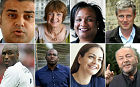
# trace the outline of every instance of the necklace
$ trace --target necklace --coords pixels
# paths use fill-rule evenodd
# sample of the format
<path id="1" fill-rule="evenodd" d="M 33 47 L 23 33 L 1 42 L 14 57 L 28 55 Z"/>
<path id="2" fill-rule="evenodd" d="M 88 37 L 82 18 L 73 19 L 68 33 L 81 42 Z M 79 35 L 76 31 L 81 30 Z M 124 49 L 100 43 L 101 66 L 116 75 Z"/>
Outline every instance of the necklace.
<path id="1" fill-rule="evenodd" d="M 63 30 L 63 26 L 60 31 L 57 33 L 54 32 L 53 34 L 50 30 L 50 33 L 49 31 L 45 31 L 45 33 L 47 37 L 48 38 L 52 41 L 58 41 L 59 39 L 59 37 L 58 37 Z M 60 37 L 60 39 L 61 39 L 61 38 Z"/>

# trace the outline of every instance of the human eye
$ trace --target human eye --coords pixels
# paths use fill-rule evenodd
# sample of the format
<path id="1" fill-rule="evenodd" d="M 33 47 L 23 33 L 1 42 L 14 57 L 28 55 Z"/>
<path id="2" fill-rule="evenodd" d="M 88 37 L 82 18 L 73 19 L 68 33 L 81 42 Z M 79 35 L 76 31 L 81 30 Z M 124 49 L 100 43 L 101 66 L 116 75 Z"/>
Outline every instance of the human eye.
<path id="1" fill-rule="evenodd" d="M 131 15 L 127 15 L 127 18 L 131 18 Z"/>
<path id="2" fill-rule="evenodd" d="M 8 17 L 12 19 L 14 19 L 18 16 L 15 14 L 10 13 L 9 15 L 8 13 Z"/>
<path id="3" fill-rule="evenodd" d="M 94 55 L 90 55 L 87 57 L 92 58 L 96 58 L 96 56 Z"/>
<path id="4" fill-rule="evenodd" d="M 133 56 L 129 54 L 128 55 L 127 53 L 126 58 L 131 58 Z"/>
<path id="5" fill-rule="evenodd" d="M 62 14 L 61 13 L 57 13 L 57 16 L 61 16 Z"/>
<path id="6" fill-rule="evenodd" d="M 34 18 L 33 15 L 29 14 L 30 15 L 25 15 L 24 18 L 28 20 Z"/>
<path id="7" fill-rule="evenodd" d="M 119 15 L 119 18 L 124 18 L 124 16 L 123 15 Z"/>
<path id="8" fill-rule="evenodd" d="M 6 55 L 6 52 L 2 52 L 2 55 Z"/>
<path id="9" fill-rule="evenodd" d="M 78 18 L 74 21 L 78 22 L 82 21 L 82 19 Z"/>
<path id="10" fill-rule="evenodd" d="M 86 20 L 89 22 L 93 22 L 93 19 L 89 18 Z"/>
<path id="11" fill-rule="evenodd" d="M 53 13 L 48 13 L 49 16 L 53 16 Z"/>
<path id="12" fill-rule="evenodd" d="M 123 57 L 119 57 L 119 60 L 123 60 Z"/>
<path id="13" fill-rule="evenodd" d="M 102 62 L 102 59 L 100 58 L 99 57 L 98 62 Z"/>

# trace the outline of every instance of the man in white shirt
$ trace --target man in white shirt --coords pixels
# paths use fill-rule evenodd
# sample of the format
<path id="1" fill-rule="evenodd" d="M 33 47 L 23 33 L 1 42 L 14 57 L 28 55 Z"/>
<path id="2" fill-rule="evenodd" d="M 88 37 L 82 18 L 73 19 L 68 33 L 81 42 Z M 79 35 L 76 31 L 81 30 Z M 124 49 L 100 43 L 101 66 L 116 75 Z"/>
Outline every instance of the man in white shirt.
<path id="1" fill-rule="evenodd" d="M 16 45 L 10 44 L 6 44 L 3 49 L 2 52 L 2 56 L 3 62 L 4 64 L 7 68 L 4 74 L 2 81 L 0 85 L 0 87 L 34 87 L 33 79 L 32 75 L 28 69 L 23 65 L 22 64 L 22 63 L 18 61 L 19 55 L 18 46 Z"/>

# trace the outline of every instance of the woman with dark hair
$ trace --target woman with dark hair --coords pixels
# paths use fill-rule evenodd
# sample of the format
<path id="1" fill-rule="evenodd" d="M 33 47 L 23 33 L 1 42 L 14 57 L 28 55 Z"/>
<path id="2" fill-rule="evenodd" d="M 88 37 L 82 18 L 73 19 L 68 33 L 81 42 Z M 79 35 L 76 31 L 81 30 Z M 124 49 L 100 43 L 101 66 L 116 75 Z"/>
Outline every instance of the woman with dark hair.
<path id="1" fill-rule="evenodd" d="M 79 51 L 77 55 L 71 68 L 71 87 L 105 87 L 105 82 L 104 78 L 102 78 L 104 75 L 104 52 L 101 46 L 97 44 L 87 44 L 83 46 Z"/>
<path id="2" fill-rule="evenodd" d="M 63 22 L 67 14 L 67 8 L 66 6 L 62 1 L 58 0 L 52 0 L 46 5 L 45 10 L 44 20 L 48 22 L 43 24 L 38 24 L 36 27 L 35 39 L 37 43 L 49 43 L 47 42 L 56 43 L 64 43 L 69 42 L 69 27 L 67 30 L 66 25 L 63 24 Z"/>
<path id="3" fill-rule="evenodd" d="M 71 24 L 71 29 L 74 29 L 75 31 L 75 36 L 78 37 L 77 40 L 72 42 L 73 43 L 80 43 L 84 42 L 91 43 L 104 43 L 105 41 L 105 32 L 104 34 L 105 26 L 104 19 L 101 12 L 101 8 L 97 5 L 90 3 L 82 2 L 77 3 L 72 9 L 71 12 L 71 19 L 70 17 L 71 21 L 70 20 Z"/>

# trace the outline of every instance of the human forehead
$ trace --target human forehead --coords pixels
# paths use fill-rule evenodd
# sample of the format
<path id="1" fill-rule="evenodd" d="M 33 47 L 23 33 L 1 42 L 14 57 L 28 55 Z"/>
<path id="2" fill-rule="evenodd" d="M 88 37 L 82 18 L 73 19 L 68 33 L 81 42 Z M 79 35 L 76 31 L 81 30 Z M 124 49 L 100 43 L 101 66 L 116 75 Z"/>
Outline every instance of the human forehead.
<path id="1" fill-rule="evenodd" d="M 53 53 L 57 54 L 57 51 L 53 49 L 54 50 L 48 50 L 48 55 L 49 53 Z"/>
<path id="2" fill-rule="evenodd" d="M 88 7 L 84 8 L 79 8 L 77 11 L 75 16 L 78 17 L 76 16 L 81 16 L 85 15 L 90 16 L 96 16 L 94 10 L 91 8 Z"/>
<path id="3" fill-rule="evenodd" d="M 135 56 L 134 50 L 131 48 L 122 48 L 120 49 L 116 52 L 116 56 L 119 55 L 132 54 L 134 54 Z"/>
<path id="4" fill-rule="evenodd" d="M 9 51 L 13 51 L 17 52 L 18 51 L 18 47 L 13 45 L 6 45 L 6 47 L 5 45 L 2 51 L 2 52 Z"/>
<path id="5" fill-rule="evenodd" d="M 93 47 L 92 49 L 91 47 L 87 53 L 89 54 L 98 56 L 103 57 L 103 50 L 102 52 L 101 48 L 97 47 Z"/>
<path id="6" fill-rule="evenodd" d="M 133 13 L 133 9 L 131 8 L 126 8 L 122 10 L 118 9 L 117 12 L 118 10 L 118 14 L 121 13 L 131 13 L 132 14 Z"/>
<path id="7" fill-rule="evenodd" d="M 34 2 L 30 1 L 25 1 L 11 0 L 7 0 L 4 5 L 3 7 L 4 9 L 2 10 L 7 12 L 9 9 L 14 10 L 17 12 L 21 12 L 32 11 L 32 13 L 34 13 L 35 7 Z"/>

